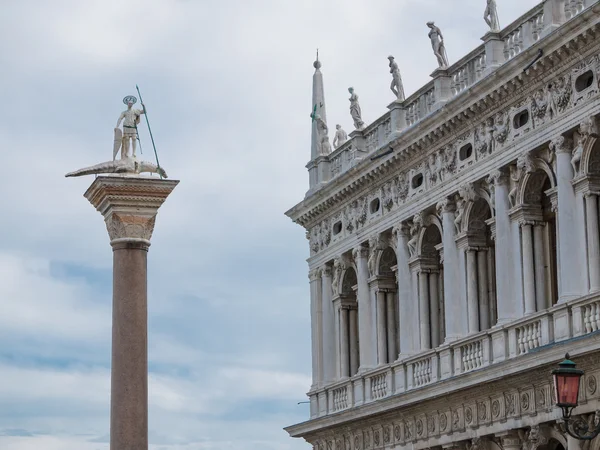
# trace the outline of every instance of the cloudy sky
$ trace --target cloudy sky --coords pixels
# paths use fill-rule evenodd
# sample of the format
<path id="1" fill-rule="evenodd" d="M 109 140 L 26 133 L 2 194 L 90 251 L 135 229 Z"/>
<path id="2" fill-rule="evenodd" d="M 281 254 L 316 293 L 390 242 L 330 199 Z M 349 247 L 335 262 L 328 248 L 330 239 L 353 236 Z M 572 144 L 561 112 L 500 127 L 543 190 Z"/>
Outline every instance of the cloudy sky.
<path id="1" fill-rule="evenodd" d="M 310 333 L 307 267 L 308 246 L 303 230 L 282 214 L 302 198 L 309 184 L 305 166 L 309 156 L 312 68 L 316 47 L 321 50 L 329 124 L 351 130 L 347 86 L 355 86 L 367 124 L 383 114 L 392 99 L 387 56 L 392 53 L 399 62 L 408 96 L 427 81 L 436 64 L 427 36 L 426 20 L 434 20 L 444 33 L 451 63 L 479 44 L 487 28 L 482 18 L 486 0 L 3 0 L 0 21 L 0 145 L 1 151 L 0 212 L 0 448 L 10 450 L 108 450 L 112 251 L 102 218 L 82 196 L 93 177 L 64 179 L 65 172 L 111 159 L 113 127 L 124 106 L 120 99 L 141 87 L 160 157 L 170 177 L 182 181 L 160 211 L 149 255 L 149 296 L 150 438 L 152 450 L 301 450 L 309 446 L 288 437 L 281 428 L 308 418 L 305 394 L 310 385 Z M 498 0 L 501 24 L 506 25 L 538 2 L 534 0 Z M 143 156 L 152 160 L 148 131 L 142 127 Z"/>

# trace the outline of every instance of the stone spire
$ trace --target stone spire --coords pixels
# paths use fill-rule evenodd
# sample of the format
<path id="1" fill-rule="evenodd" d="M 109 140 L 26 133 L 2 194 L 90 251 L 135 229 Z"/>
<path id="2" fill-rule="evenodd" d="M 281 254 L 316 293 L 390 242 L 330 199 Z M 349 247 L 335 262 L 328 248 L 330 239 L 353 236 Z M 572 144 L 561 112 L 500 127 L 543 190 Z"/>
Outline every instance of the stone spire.
<path id="1" fill-rule="evenodd" d="M 315 71 L 313 78 L 312 104 L 311 107 L 312 126 L 311 141 L 311 161 L 315 159 L 320 155 L 319 148 L 319 134 L 316 120 L 314 119 L 316 115 L 319 115 L 324 122 L 327 123 L 325 102 L 324 93 L 323 76 L 320 70 L 321 66 L 318 56 L 318 49 L 317 52 L 317 58 L 313 64 Z"/>

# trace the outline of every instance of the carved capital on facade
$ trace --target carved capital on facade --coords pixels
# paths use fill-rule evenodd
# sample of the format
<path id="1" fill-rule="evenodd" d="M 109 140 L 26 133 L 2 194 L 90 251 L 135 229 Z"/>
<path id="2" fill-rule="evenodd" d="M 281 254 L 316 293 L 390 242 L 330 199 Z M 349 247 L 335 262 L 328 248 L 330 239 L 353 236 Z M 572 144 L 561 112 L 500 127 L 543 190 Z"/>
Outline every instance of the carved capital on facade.
<path id="1" fill-rule="evenodd" d="M 506 171 L 501 169 L 498 169 L 491 172 L 487 179 L 489 184 L 495 186 L 504 186 L 508 185 L 509 181 L 509 177 Z"/>
<path id="2" fill-rule="evenodd" d="M 392 234 L 396 240 L 397 240 L 399 236 L 409 237 L 410 235 L 410 228 L 407 224 L 403 223 L 402 223 L 395 225 L 392 230 Z"/>
<path id="3" fill-rule="evenodd" d="M 517 180 L 525 173 L 529 174 L 535 172 L 535 166 L 534 159 L 531 153 L 526 153 L 526 154 L 519 156 L 517 160 Z"/>
<path id="4" fill-rule="evenodd" d="M 557 154 L 566 153 L 570 155 L 573 149 L 573 140 L 562 135 L 560 135 L 555 138 L 550 142 L 549 146 L 550 150 Z"/>
<path id="5" fill-rule="evenodd" d="M 316 281 L 321 278 L 322 272 L 323 271 L 319 268 L 314 269 L 310 270 L 308 275 L 310 282 Z"/>
<path id="6" fill-rule="evenodd" d="M 357 261 L 361 258 L 367 258 L 369 253 L 369 249 L 368 248 L 363 246 L 356 247 L 358 248 L 353 249 L 352 254 L 354 260 Z"/>
<path id="7" fill-rule="evenodd" d="M 322 277 L 331 277 L 333 272 L 332 267 L 331 265 L 324 265 L 322 269 Z"/>
<path id="8" fill-rule="evenodd" d="M 436 209 L 439 215 L 441 215 L 445 213 L 453 213 L 456 209 L 456 205 L 454 201 L 448 198 L 445 199 L 440 201 L 436 204 Z"/>
<path id="9" fill-rule="evenodd" d="M 143 242 L 149 245 L 154 228 L 157 212 L 160 207 L 178 183 L 178 181 L 143 177 L 125 177 L 101 176 L 96 178 L 84 195 L 90 202 L 104 217 L 110 239 L 112 244 L 129 241 Z"/>
<path id="10" fill-rule="evenodd" d="M 594 116 L 589 116 L 588 118 L 584 119 L 580 125 L 578 130 L 579 134 L 586 138 L 593 137 L 597 138 L 600 134 L 600 130 L 599 119 Z"/>

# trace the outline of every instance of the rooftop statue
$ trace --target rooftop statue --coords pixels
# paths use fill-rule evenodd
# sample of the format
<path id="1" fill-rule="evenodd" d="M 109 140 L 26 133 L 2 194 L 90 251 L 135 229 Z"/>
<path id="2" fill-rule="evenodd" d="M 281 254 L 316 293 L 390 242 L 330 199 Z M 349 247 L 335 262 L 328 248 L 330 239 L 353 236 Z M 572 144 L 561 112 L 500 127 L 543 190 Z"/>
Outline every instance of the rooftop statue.
<path id="1" fill-rule="evenodd" d="M 394 56 L 388 56 L 390 71 L 393 79 L 390 88 L 399 101 L 404 101 L 405 97 L 402 80 L 399 69 L 398 65 L 395 61 Z"/>
<path id="2" fill-rule="evenodd" d="M 358 130 L 364 129 L 365 125 L 361 117 L 362 115 L 360 105 L 358 101 L 358 95 L 354 91 L 354 87 L 349 87 L 348 90 L 351 95 L 349 99 L 350 103 L 350 114 L 353 119 L 355 128 Z"/>
<path id="3" fill-rule="evenodd" d="M 484 14 L 484 19 L 490 28 L 490 31 L 495 32 L 500 31 L 500 26 L 498 17 L 497 10 L 496 0 L 487 0 L 487 5 Z"/>
<path id="4" fill-rule="evenodd" d="M 128 96 L 123 99 L 123 103 L 127 104 L 127 110 L 121 113 L 114 131 L 113 160 L 105 162 L 71 172 L 64 175 L 67 177 L 72 177 L 96 174 L 128 174 L 137 175 L 141 173 L 157 173 L 163 178 L 167 178 L 166 172 L 158 164 L 154 164 L 146 161 L 139 161 L 136 157 L 136 140 L 139 140 L 137 129 L 142 114 L 146 114 L 146 108 L 142 102 L 143 110 L 135 109 L 132 106 L 137 102 L 137 98 L 133 96 Z M 123 121 L 123 131 L 118 127 Z M 132 154 L 129 153 L 130 144 L 131 142 Z M 120 159 L 116 159 L 119 152 L 121 152 Z"/>
<path id="5" fill-rule="evenodd" d="M 348 137 L 347 133 L 343 130 L 340 124 L 336 124 L 336 133 L 334 137 L 333 144 L 336 149 L 338 148 L 346 142 L 347 142 L 348 138 Z"/>
<path id="6" fill-rule="evenodd" d="M 430 29 L 429 36 L 434 53 L 438 61 L 439 68 L 447 68 L 449 65 L 448 59 L 441 30 L 437 27 L 433 21 L 431 21 L 426 23 Z"/>

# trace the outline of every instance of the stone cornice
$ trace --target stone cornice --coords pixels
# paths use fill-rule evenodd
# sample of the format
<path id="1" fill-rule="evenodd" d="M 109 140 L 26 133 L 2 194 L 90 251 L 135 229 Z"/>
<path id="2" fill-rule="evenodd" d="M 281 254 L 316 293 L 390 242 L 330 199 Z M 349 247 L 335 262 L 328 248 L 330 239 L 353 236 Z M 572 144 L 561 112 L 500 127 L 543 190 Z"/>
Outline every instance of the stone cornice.
<path id="1" fill-rule="evenodd" d="M 582 52 L 591 53 L 589 41 L 594 39 L 600 19 L 593 9 L 598 9 L 598 4 L 573 19 L 504 64 L 488 76 L 482 79 L 455 97 L 440 109 L 406 130 L 386 147 L 370 155 L 374 156 L 390 147 L 401 150 L 375 163 L 366 159 L 342 174 L 336 179 L 315 192 L 286 213 L 294 222 L 306 227 L 317 220 L 325 211 L 366 189 L 370 182 L 406 166 L 408 162 L 424 156 L 421 148 L 426 147 L 440 146 L 463 133 L 471 126 L 470 121 L 475 117 L 486 117 L 491 116 L 519 96 L 535 88 L 535 85 L 543 81 L 568 64 L 583 58 Z M 522 73 L 522 68 L 535 56 L 540 48 L 544 49 L 545 56 L 526 72 Z M 566 43 L 564 37 L 571 34 L 573 35 Z"/>

